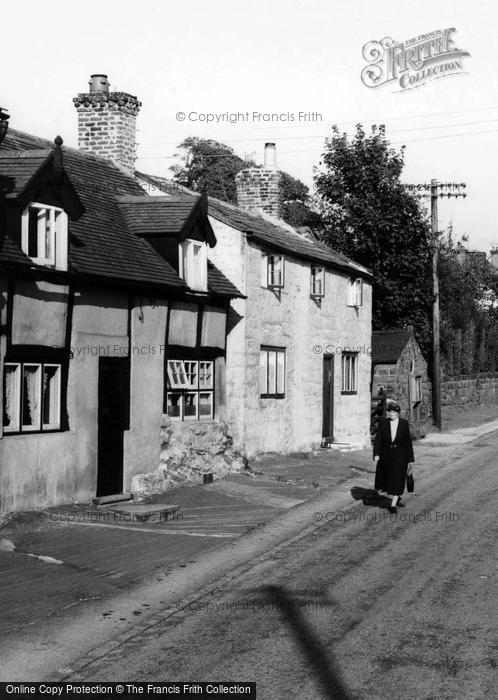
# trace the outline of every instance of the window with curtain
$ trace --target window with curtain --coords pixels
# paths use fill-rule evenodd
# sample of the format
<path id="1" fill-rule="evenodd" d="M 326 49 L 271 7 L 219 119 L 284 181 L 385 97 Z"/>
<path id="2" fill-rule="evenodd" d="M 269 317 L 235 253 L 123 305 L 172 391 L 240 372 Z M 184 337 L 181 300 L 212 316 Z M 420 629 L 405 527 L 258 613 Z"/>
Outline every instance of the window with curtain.
<path id="1" fill-rule="evenodd" d="M 4 389 L 3 426 L 5 433 L 20 432 L 49 431 L 61 429 L 61 365 L 57 363 L 27 362 L 6 362 L 4 368 L 3 385 Z"/>
<path id="2" fill-rule="evenodd" d="M 346 352 L 342 354 L 342 384 L 341 393 L 346 394 L 356 394 L 358 386 L 358 354 Z"/>
<path id="3" fill-rule="evenodd" d="M 260 398 L 285 398 L 285 348 L 280 348 L 268 346 L 261 346 L 260 353 Z"/>

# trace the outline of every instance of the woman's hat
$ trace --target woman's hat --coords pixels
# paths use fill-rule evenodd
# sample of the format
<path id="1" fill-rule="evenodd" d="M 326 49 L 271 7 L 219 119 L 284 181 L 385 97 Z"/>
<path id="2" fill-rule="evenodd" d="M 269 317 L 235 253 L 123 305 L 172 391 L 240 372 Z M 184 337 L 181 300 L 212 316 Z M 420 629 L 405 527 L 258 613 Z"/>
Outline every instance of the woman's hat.
<path id="1" fill-rule="evenodd" d="M 393 403 L 388 405 L 387 404 L 386 410 L 389 411 L 394 411 L 398 413 L 400 413 L 400 409 L 401 410 L 399 405 L 395 403 Z"/>

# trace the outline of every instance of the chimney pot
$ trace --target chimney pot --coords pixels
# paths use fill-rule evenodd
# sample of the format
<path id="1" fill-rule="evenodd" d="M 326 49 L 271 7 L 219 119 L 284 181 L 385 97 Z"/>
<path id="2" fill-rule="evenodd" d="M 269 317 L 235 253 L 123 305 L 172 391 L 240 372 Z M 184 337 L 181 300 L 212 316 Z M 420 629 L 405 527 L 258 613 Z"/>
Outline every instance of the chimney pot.
<path id="1" fill-rule="evenodd" d="M 109 94 L 109 87 L 108 76 L 104 74 L 92 74 L 89 81 L 90 89 L 90 93 L 100 93 Z"/>
<path id="2" fill-rule="evenodd" d="M 277 170 L 276 155 L 276 148 L 275 143 L 271 142 L 266 142 L 264 150 L 264 168 L 271 170 Z"/>

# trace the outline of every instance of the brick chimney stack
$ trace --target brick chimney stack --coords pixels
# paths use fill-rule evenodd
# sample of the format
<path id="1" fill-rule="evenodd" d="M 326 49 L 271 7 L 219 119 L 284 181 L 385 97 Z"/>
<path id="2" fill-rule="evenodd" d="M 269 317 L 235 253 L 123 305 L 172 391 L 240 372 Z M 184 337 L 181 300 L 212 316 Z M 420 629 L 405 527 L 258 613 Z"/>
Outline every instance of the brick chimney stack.
<path id="1" fill-rule="evenodd" d="M 276 148 L 274 143 L 265 143 L 264 166 L 252 166 L 239 171 L 235 178 L 237 190 L 238 207 L 246 211 L 260 211 L 280 220 L 283 216 L 283 210 L 282 173 L 277 169 L 276 156 Z"/>
<path id="2" fill-rule="evenodd" d="M 135 96 L 121 92 L 110 92 L 107 75 L 101 74 L 93 74 L 89 82 L 90 88 L 88 93 L 79 93 L 73 101 L 78 113 L 78 148 L 112 160 L 130 174 L 134 174 L 136 155 L 136 117 L 142 105 Z"/>

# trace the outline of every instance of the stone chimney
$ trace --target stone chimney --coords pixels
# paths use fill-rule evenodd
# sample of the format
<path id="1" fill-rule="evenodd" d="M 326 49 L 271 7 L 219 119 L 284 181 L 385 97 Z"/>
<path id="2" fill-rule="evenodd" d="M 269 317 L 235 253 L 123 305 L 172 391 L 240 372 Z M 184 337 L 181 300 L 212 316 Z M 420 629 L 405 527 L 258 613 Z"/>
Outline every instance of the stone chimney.
<path id="1" fill-rule="evenodd" d="M 276 158 L 276 148 L 274 143 L 265 143 L 264 166 L 252 166 L 239 171 L 235 178 L 237 190 L 237 196 L 238 206 L 245 211 L 258 211 L 279 219 L 283 218 L 283 210 L 282 173 L 277 169 Z"/>
<path id="2" fill-rule="evenodd" d="M 73 101 L 78 113 L 78 148 L 112 160 L 130 174 L 134 174 L 136 155 L 136 117 L 142 105 L 135 96 L 121 92 L 110 92 L 107 75 L 101 74 L 93 74 L 89 82 L 89 92 L 79 94 Z"/>

